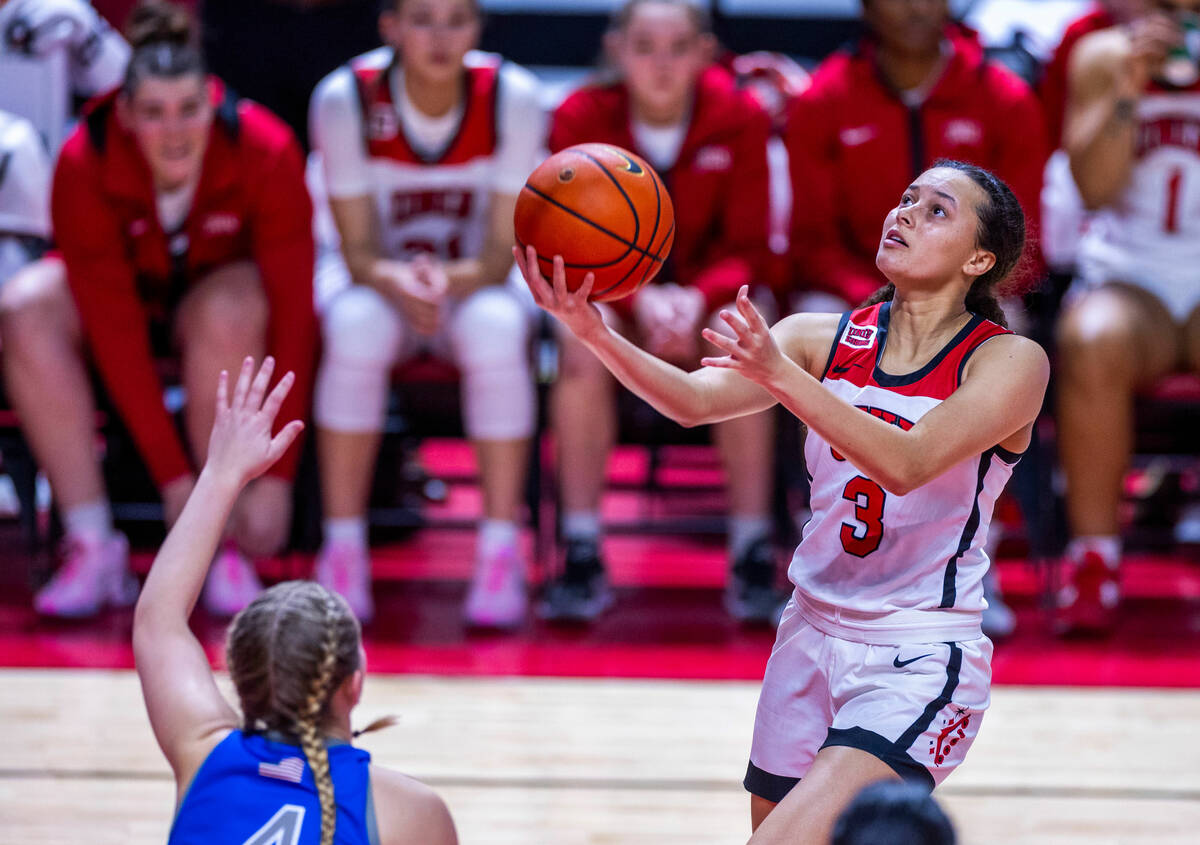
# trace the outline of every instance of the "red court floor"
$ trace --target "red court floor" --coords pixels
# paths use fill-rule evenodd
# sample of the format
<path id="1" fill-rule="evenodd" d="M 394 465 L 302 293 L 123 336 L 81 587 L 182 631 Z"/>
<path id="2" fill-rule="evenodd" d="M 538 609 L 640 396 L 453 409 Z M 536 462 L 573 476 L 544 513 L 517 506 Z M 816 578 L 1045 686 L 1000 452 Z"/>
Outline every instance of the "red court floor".
<path id="1" fill-rule="evenodd" d="M 553 626 L 533 619 L 513 633 L 476 633 L 464 629 L 459 611 L 472 563 L 473 534 L 464 529 L 430 528 L 375 550 L 377 620 L 365 630 L 371 670 L 392 673 L 647 677 L 717 679 L 759 679 L 773 640 L 772 630 L 742 626 L 727 618 L 720 603 L 727 562 L 720 538 L 615 532 L 606 543 L 606 556 L 619 599 L 616 608 L 589 628 Z M 1125 611 L 1115 634 L 1101 640 L 1062 641 L 1050 636 L 1041 603 L 1041 575 L 1026 560 L 1002 558 L 998 565 L 1003 587 L 1018 616 L 1017 633 L 997 645 L 993 667 L 997 683 L 1141 686 L 1200 686 L 1200 563 L 1182 556 L 1133 555 L 1124 568 Z M 40 620 L 29 607 L 28 562 L 12 529 L 0 533 L 1 582 L 0 603 L 0 666 L 131 668 L 131 611 L 110 612 L 93 621 L 68 623 Z M 606 519 L 616 524 L 660 507 L 635 490 L 611 494 L 606 504 Z M 471 485 L 452 483 L 449 503 L 429 510 L 431 517 L 477 511 L 477 493 Z M 198 610 L 194 626 L 218 660 L 224 624 Z M 304 575 L 312 561 L 306 556 L 294 555 L 263 565 L 269 576 Z M 469 462 L 461 451 L 440 450 L 438 471 L 453 481 Z M 685 460 L 674 470 L 689 482 L 708 483 L 703 463 L 690 468 Z M 637 454 L 624 452 L 615 463 L 614 476 L 640 471 Z M 134 566 L 144 572 L 153 556 L 151 549 L 137 553 Z M 688 501 L 674 507 L 703 509 L 713 503 Z"/>

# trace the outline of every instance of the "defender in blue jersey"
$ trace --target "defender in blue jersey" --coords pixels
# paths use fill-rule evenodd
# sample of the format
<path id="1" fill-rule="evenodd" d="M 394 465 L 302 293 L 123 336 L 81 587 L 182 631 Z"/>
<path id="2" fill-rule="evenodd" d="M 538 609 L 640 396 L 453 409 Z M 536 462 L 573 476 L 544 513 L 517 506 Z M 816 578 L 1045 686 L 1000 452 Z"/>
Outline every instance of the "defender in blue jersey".
<path id="1" fill-rule="evenodd" d="M 359 625 L 344 599 L 314 582 L 283 582 L 263 592 L 231 622 L 226 658 L 244 716 L 240 719 L 218 691 L 204 651 L 187 624 L 233 505 L 247 483 L 270 467 L 297 437 L 303 423 L 291 421 L 272 438 L 273 422 L 295 378 L 289 371 L 268 394 L 274 362 L 269 356 L 255 375 L 253 359 L 246 358 L 230 400 L 225 371 L 219 378 L 215 419 L 205 464 L 183 511 L 157 555 L 136 608 L 133 634 L 135 658 L 152 729 L 175 774 L 178 798 L 170 845 L 401 845 L 456 845 L 457 839 L 449 813 L 440 798 L 419 782 L 371 764 L 369 753 L 353 747 L 350 715 L 361 695 L 365 668 Z"/>

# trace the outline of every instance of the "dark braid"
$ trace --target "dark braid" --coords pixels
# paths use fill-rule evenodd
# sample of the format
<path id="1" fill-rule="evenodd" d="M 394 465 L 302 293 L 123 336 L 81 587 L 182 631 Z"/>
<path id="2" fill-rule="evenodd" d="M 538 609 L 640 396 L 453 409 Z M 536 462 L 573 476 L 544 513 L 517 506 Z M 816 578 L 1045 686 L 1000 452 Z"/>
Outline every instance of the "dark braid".
<path id="1" fill-rule="evenodd" d="M 1021 263 L 1025 250 L 1026 234 L 1025 217 L 1019 202 L 1009 187 L 989 171 L 972 164 L 948 159 L 938 159 L 932 167 L 953 169 L 965 174 L 983 190 L 988 200 L 977 207 L 976 212 L 978 220 L 976 246 L 995 254 L 995 262 L 991 269 L 974 280 L 967 292 L 964 303 L 967 310 L 1007 328 L 1007 322 L 996 293 L 997 289 Z M 879 289 L 863 303 L 863 307 L 890 300 L 895 296 L 895 286 L 890 283 Z"/>

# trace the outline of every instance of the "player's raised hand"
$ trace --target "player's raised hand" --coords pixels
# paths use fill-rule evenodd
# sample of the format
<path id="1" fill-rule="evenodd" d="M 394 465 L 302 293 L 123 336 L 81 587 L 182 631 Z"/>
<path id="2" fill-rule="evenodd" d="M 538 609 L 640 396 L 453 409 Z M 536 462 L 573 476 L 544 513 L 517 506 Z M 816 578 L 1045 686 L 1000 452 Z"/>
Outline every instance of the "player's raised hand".
<path id="1" fill-rule="evenodd" d="M 702 337 L 726 353 L 723 357 L 706 357 L 701 359 L 701 365 L 735 370 L 748 379 L 764 386 L 770 385 L 787 368 L 788 360 L 778 345 L 762 315 L 749 299 L 749 287 L 743 284 L 736 298 L 735 311 L 721 310 L 720 316 L 733 332 L 732 338 L 708 328 L 702 329 Z"/>
<path id="2" fill-rule="evenodd" d="M 533 246 L 527 246 L 523 254 L 519 248 L 513 247 L 514 258 L 524 277 L 537 304 L 555 317 L 577 336 L 584 340 L 590 333 L 605 330 L 603 318 L 598 308 L 588 300 L 594 283 L 594 276 L 589 272 L 577 290 L 572 292 L 567 289 L 564 261 L 561 256 L 555 256 L 553 262 L 552 279 L 548 281 L 541 272 L 537 252 Z"/>
<path id="3" fill-rule="evenodd" d="M 209 444 L 205 470 L 240 486 L 260 475 L 279 459 L 304 428 L 302 421 L 291 421 L 272 437 L 274 421 L 296 378 L 292 372 L 285 373 L 268 395 L 268 387 L 276 363 L 269 355 L 255 374 L 254 358 L 247 357 L 244 361 L 230 400 L 228 390 L 228 372 L 222 371 L 218 379 L 216 413 Z"/>

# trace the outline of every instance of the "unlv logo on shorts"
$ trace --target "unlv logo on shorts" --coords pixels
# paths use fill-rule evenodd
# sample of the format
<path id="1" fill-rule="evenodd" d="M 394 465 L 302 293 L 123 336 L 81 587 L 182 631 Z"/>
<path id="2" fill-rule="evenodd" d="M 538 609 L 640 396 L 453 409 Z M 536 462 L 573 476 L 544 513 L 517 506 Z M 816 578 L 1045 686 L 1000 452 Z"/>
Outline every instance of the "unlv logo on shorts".
<path id="1" fill-rule="evenodd" d="M 849 322 L 840 341 L 843 344 L 856 349 L 867 349 L 873 345 L 877 331 L 877 326 L 862 326 Z"/>
<path id="2" fill-rule="evenodd" d="M 966 739 L 972 713 L 969 708 L 951 704 L 950 707 L 953 712 L 946 715 L 942 720 L 942 727 L 935 736 L 931 737 L 929 743 L 929 753 L 933 758 L 933 763 L 938 766 L 942 764 L 951 751 L 960 741 Z"/>
<path id="3" fill-rule="evenodd" d="M 395 109 L 390 103 L 378 103 L 371 106 L 366 121 L 368 139 L 376 141 L 387 140 L 397 136 L 399 129 L 399 124 Z"/>

